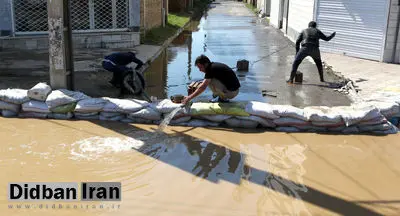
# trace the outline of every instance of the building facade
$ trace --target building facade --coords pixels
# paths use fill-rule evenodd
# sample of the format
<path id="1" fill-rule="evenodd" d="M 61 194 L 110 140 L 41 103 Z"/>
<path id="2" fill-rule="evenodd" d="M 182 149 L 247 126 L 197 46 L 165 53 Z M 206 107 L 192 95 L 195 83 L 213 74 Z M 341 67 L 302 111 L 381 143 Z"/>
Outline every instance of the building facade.
<path id="1" fill-rule="evenodd" d="M 346 0 L 271 0 L 271 25 L 281 30 L 294 42 L 302 29 L 307 28 L 309 22 L 314 19 L 318 24 L 318 28 L 326 34 L 336 31 L 336 37 L 330 42 L 321 41 L 321 50 L 325 52 L 333 53 L 372 60 L 393 63 L 400 63 L 399 52 L 400 54 L 399 25 L 399 7 L 400 2 L 397 0 L 354 0 L 350 1 Z"/>
<path id="2" fill-rule="evenodd" d="M 164 16 L 164 5 L 166 0 L 71 0 L 70 3 L 72 29 L 73 31 L 73 43 L 75 48 L 113 48 L 132 47 L 140 44 L 140 32 L 163 24 Z M 0 48 L 33 49 L 48 49 L 48 41 L 47 0 L 0 0 L 0 4 L 5 5 L 0 8 Z"/>

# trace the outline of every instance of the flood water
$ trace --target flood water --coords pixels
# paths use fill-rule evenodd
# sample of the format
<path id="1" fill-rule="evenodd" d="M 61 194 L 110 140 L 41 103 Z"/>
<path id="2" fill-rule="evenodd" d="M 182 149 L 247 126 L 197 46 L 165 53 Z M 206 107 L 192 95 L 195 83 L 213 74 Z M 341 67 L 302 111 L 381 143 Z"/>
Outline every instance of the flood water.
<path id="1" fill-rule="evenodd" d="M 399 136 L 395 135 L 383 137 L 304 134 L 290 134 L 252 130 L 210 129 L 200 128 L 168 127 L 164 133 L 157 132 L 157 126 L 103 122 L 14 119 L 1 118 L 0 133 L 2 140 L 0 155 L 1 174 L 0 183 L 0 211 L 4 215 L 204 215 L 379 215 L 398 215 L 400 211 L 400 189 L 397 185 L 400 180 L 399 158 L 400 150 Z M 66 203 L 50 202 L 22 203 L 8 202 L 6 185 L 10 182 L 122 182 L 122 202 L 92 202 Z M 63 209 L 34 209 L 33 204 L 64 205 Z M 15 209 L 17 204 L 31 204 L 32 209 Z M 66 204 L 79 206 L 75 209 L 66 209 Z M 99 209 L 100 204 L 104 204 L 104 209 Z"/>

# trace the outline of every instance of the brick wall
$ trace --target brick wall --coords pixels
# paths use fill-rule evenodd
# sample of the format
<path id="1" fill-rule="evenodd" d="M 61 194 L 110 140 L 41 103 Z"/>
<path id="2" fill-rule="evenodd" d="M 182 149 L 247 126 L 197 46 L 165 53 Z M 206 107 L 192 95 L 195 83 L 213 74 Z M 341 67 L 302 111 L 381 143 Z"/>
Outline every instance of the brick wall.
<path id="1" fill-rule="evenodd" d="M 399 0 L 391 0 L 391 3 L 389 15 L 389 20 L 387 32 L 385 48 L 384 55 L 384 62 L 399 63 L 400 63 L 400 34 L 397 35 L 398 39 L 397 40 L 397 49 L 395 55 L 394 61 L 392 62 L 393 51 L 395 47 L 396 33 L 396 29 L 399 21 L 398 18 L 399 10 L 400 6 L 397 4 L 399 4 Z"/>
<path id="2" fill-rule="evenodd" d="M 162 16 L 163 0 L 142 0 L 141 3 L 141 27 L 146 30 L 148 30 L 152 28 L 157 27 L 162 25 Z"/>
<path id="3" fill-rule="evenodd" d="M 12 27 L 11 19 L 11 15 L 10 4 L 9 0 L 0 0 L 0 6 L 1 4 L 0 11 L 0 36 L 9 35 L 10 32 Z"/>

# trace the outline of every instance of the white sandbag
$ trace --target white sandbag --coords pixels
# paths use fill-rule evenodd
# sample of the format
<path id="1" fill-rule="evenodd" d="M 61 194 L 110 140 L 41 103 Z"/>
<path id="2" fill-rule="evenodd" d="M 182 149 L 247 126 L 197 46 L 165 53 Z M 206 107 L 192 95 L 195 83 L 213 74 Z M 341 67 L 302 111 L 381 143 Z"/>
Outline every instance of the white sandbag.
<path id="1" fill-rule="evenodd" d="M 383 116 L 379 116 L 381 117 L 377 117 L 377 118 L 366 121 L 362 121 L 357 124 L 357 125 L 361 126 L 366 125 L 375 125 L 387 123 L 387 119 Z"/>
<path id="2" fill-rule="evenodd" d="M 345 126 L 345 125 L 344 121 L 338 122 L 339 123 L 335 122 L 317 122 L 319 121 L 315 122 L 314 121 L 310 123 L 313 124 L 311 125 L 322 127 L 336 127 Z"/>
<path id="3" fill-rule="evenodd" d="M 31 112 L 20 112 L 18 115 L 18 117 L 23 118 L 40 118 L 42 119 L 47 118 L 48 114 L 48 113 Z"/>
<path id="4" fill-rule="evenodd" d="M 390 124 L 390 128 L 387 130 L 380 131 L 382 130 L 374 131 L 371 132 L 378 135 L 398 134 L 397 133 L 399 132 L 399 129 L 395 126 L 390 123 L 388 124 Z"/>
<path id="5" fill-rule="evenodd" d="M 319 132 L 323 132 L 327 131 L 327 128 L 325 127 L 316 126 L 312 125 L 300 125 L 296 126 L 293 126 L 301 130 L 302 131 L 308 131 Z"/>
<path id="6" fill-rule="evenodd" d="M 0 101 L 0 110 L 7 110 L 17 113 L 20 111 L 21 105 L 17 104 L 10 103 L 2 101 Z"/>
<path id="7" fill-rule="evenodd" d="M 88 117 L 98 115 L 100 114 L 98 112 L 84 113 L 80 113 L 76 112 L 73 114 L 77 117 Z"/>
<path id="8" fill-rule="evenodd" d="M 239 119 L 235 117 L 234 118 L 230 118 L 225 120 L 226 124 L 230 127 L 237 128 L 255 128 L 257 127 L 259 123 L 255 121 L 249 120 L 245 120 Z"/>
<path id="9" fill-rule="evenodd" d="M 151 120 L 160 120 L 161 118 L 161 113 L 157 111 L 150 107 L 148 107 L 133 113 L 128 114 L 128 118 L 141 118 Z"/>
<path id="10" fill-rule="evenodd" d="M 258 122 L 262 127 L 267 128 L 275 128 L 276 126 L 273 122 L 272 120 L 263 118 L 256 116 L 236 116 L 236 118 L 243 120 Z"/>
<path id="11" fill-rule="evenodd" d="M 104 112 L 114 112 L 125 113 L 127 114 L 136 112 L 140 110 L 149 106 L 149 103 L 146 101 L 134 99 L 123 99 L 107 98 L 107 102 L 108 101 L 105 105 L 103 109 Z"/>
<path id="12" fill-rule="evenodd" d="M 9 110 L 1 110 L 1 112 L 2 116 L 7 118 L 14 117 L 18 116 L 18 112 L 16 112 Z"/>
<path id="13" fill-rule="evenodd" d="M 99 120 L 110 121 L 119 121 L 127 117 L 124 116 L 126 115 L 121 115 L 113 117 L 108 118 L 101 115 L 99 115 Z"/>
<path id="14" fill-rule="evenodd" d="M 120 121 L 122 122 L 128 123 L 143 124 L 151 124 L 155 121 L 146 119 L 138 118 L 133 119 L 129 118 L 125 118 Z"/>
<path id="15" fill-rule="evenodd" d="M 81 120 L 99 120 L 99 115 L 97 114 L 98 115 L 83 116 L 77 116 L 77 113 L 74 113 L 76 119 Z"/>
<path id="16" fill-rule="evenodd" d="M 182 106 L 182 104 L 178 104 L 174 103 L 170 100 L 168 99 L 163 99 L 165 100 L 158 101 L 151 104 L 152 108 L 161 113 L 169 113 L 176 109 L 177 108 Z M 182 112 L 184 111 L 182 108 Z"/>
<path id="17" fill-rule="evenodd" d="M 208 121 L 208 120 L 193 119 L 188 122 L 183 122 L 185 123 L 176 124 L 179 126 L 198 127 L 215 127 L 219 126 L 219 123 L 215 122 Z"/>
<path id="18" fill-rule="evenodd" d="M 29 98 L 34 100 L 41 101 L 46 101 L 47 97 L 51 92 L 52 90 L 50 86 L 45 83 L 39 83 L 35 85 L 35 86 L 28 90 L 27 94 Z"/>
<path id="19" fill-rule="evenodd" d="M 295 127 L 277 127 L 275 130 L 279 132 L 285 132 L 289 133 L 294 132 L 300 132 L 301 130 Z"/>
<path id="20" fill-rule="evenodd" d="M 56 108 L 56 107 L 68 104 L 73 103 L 77 101 L 76 99 L 64 93 L 60 90 L 53 90 L 48 96 L 46 100 L 46 103 L 49 108 L 49 109 Z"/>
<path id="21" fill-rule="evenodd" d="M 370 105 L 362 104 L 356 104 L 358 105 L 348 106 L 342 106 L 334 107 L 333 109 L 340 114 L 346 126 L 349 126 L 354 125 L 362 121 L 366 121 L 377 118 L 378 117 L 382 117 L 382 115 L 376 107 Z"/>
<path id="22" fill-rule="evenodd" d="M 379 101 L 372 101 L 367 103 L 370 104 L 378 108 L 382 115 L 383 115 L 388 118 L 389 118 L 399 113 L 400 112 L 400 108 L 399 104 L 395 103 L 396 102 L 392 102 L 386 101 L 387 102 Z"/>
<path id="23" fill-rule="evenodd" d="M 48 118 L 53 119 L 61 120 L 65 120 L 72 119 L 74 117 L 73 113 L 70 112 L 65 114 L 63 113 L 52 113 L 48 114 Z"/>
<path id="24" fill-rule="evenodd" d="M 111 118 L 117 116 L 123 115 L 122 113 L 116 112 L 100 112 L 100 115 L 106 118 Z"/>
<path id="25" fill-rule="evenodd" d="M 298 119 L 302 120 L 307 121 L 307 119 L 304 114 L 304 110 L 290 105 L 272 105 L 274 113 L 275 114 L 282 117 L 289 117 Z"/>
<path id="26" fill-rule="evenodd" d="M 81 92 L 77 91 L 72 91 L 65 89 L 59 89 L 59 91 L 60 91 L 66 95 L 67 95 L 75 99 L 77 102 L 81 100 L 87 99 L 91 98 L 90 97 Z"/>
<path id="27" fill-rule="evenodd" d="M 202 116 L 198 116 L 209 121 L 216 122 L 220 122 L 218 123 L 225 121 L 227 119 L 232 118 L 232 116 L 228 115 L 200 115 Z"/>
<path id="28" fill-rule="evenodd" d="M 310 125 L 311 123 L 307 121 L 301 120 L 297 118 L 287 117 L 281 117 L 281 118 L 273 120 L 273 123 L 279 126 L 301 126 Z"/>
<path id="29" fill-rule="evenodd" d="M 356 134 L 360 133 L 360 131 L 357 126 L 350 126 L 352 127 L 347 127 L 342 130 L 341 132 L 344 134 Z"/>
<path id="30" fill-rule="evenodd" d="M 84 99 L 79 101 L 76 106 L 75 108 L 75 112 L 87 113 L 98 112 L 102 111 L 104 107 L 107 103 L 108 102 L 106 99 L 100 98 L 87 98 L 89 99 Z"/>
<path id="31" fill-rule="evenodd" d="M 366 125 L 358 126 L 358 127 L 361 132 L 365 132 L 380 131 L 385 131 L 391 129 L 392 125 L 390 122 L 387 122 L 387 123 L 376 125 Z"/>
<path id="32" fill-rule="evenodd" d="M 184 116 L 177 118 L 173 118 L 170 122 L 171 125 L 178 124 L 190 121 L 191 120 L 191 116 Z"/>
<path id="33" fill-rule="evenodd" d="M 274 113 L 274 109 L 273 106 L 267 103 L 258 102 L 254 101 L 252 101 L 248 103 L 245 108 L 245 111 L 250 114 L 253 115 L 270 119 L 276 119 L 280 117 Z"/>
<path id="34" fill-rule="evenodd" d="M 308 121 L 312 121 L 317 122 L 317 121 L 324 122 L 331 122 L 338 123 L 342 121 L 342 118 L 340 114 L 336 110 L 326 106 L 312 106 L 304 108 L 304 114 Z"/>
<path id="35" fill-rule="evenodd" d="M 31 100 L 22 104 L 22 110 L 25 112 L 31 112 L 46 113 L 50 113 L 50 112 L 49 108 L 45 102 L 33 100 Z"/>
<path id="36" fill-rule="evenodd" d="M 22 104 L 30 100 L 27 94 L 28 91 L 23 89 L 2 89 L 4 90 L 0 90 L 0 100 L 4 101 L 5 102 L 16 104 Z"/>

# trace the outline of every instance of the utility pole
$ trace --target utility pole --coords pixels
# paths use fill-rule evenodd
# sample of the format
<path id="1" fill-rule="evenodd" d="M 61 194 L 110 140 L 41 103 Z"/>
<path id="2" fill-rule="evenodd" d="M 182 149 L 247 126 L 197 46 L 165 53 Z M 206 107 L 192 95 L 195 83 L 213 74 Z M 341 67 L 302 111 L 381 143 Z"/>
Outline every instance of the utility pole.
<path id="1" fill-rule="evenodd" d="M 65 88 L 70 90 L 74 90 L 74 78 L 72 34 L 70 18 L 70 0 L 47 0 L 48 14 L 49 49 L 50 86 L 51 85 L 53 89 Z"/>

